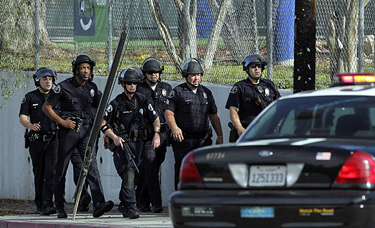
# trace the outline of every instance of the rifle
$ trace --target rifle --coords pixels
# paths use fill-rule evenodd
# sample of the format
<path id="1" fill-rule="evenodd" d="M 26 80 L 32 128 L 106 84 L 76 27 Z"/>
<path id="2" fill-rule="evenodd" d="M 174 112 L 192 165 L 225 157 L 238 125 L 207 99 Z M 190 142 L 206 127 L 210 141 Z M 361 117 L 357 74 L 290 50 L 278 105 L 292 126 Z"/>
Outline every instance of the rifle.
<path id="1" fill-rule="evenodd" d="M 77 183 L 75 192 L 73 198 L 75 202 L 73 213 L 73 221 L 75 218 L 79 203 L 82 191 L 84 186 L 88 171 L 92 161 L 93 150 L 95 146 L 97 140 L 101 125 L 104 115 L 107 104 L 108 104 L 114 81 L 115 83 L 115 76 L 120 60 L 124 45 L 127 35 L 124 29 L 123 31 L 117 47 L 114 60 L 112 64 L 108 78 L 97 112 L 90 135 L 86 149 L 85 155 L 82 166 L 78 182 Z"/>
<path id="2" fill-rule="evenodd" d="M 135 159 L 135 155 L 134 154 L 131 150 L 127 142 L 123 142 L 123 144 L 124 150 L 128 159 L 128 161 L 132 162 L 137 173 L 139 174 L 139 170 L 137 165 L 134 159 Z"/>

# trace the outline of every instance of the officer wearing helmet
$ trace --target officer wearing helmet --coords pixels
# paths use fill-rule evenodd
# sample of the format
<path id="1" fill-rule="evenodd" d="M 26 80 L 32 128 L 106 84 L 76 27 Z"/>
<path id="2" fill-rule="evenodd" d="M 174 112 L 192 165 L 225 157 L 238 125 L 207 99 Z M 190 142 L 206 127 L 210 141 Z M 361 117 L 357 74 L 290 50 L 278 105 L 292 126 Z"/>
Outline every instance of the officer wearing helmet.
<path id="1" fill-rule="evenodd" d="M 165 111 L 169 102 L 168 97 L 172 90 L 172 86 L 167 83 L 160 80 L 161 75 L 164 69 L 163 64 L 155 57 L 149 57 L 144 60 L 140 69 L 141 69 L 145 79 L 137 85 L 137 92 L 143 94 L 152 105 L 159 117 L 161 126 L 160 131 L 160 146 L 154 150 L 151 146 L 152 142 L 150 140 L 145 143 L 145 152 L 140 167 L 140 173 L 137 185 L 137 205 L 141 212 L 148 212 L 159 213 L 163 211 L 162 204 L 161 190 L 160 186 L 159 175 L 160 166 L 164 160 L 167 149 L 167 126 L 164 115 L 164 111 Z M 150 202 L 152 206 L 150 207 Z"/>
<path id="2" fill-rule="evenodd" d="M 136 92 L 138 84 L 143 78 L 142 71 L 137 67 L 131 67 L 122 71 L 118 80 L 119 84 L 124 88 L 124 92 L 118 95 L 115 99 L 111 101 L 107 108 L 102 124 L 101 130 L 110 140 L 110 149 L 114 154 L 114 163 L 118 174 L 122 180 L 119 197 L 120 201 L 123 206 L 122 210 L 123 216 L 132 219 L 140 218 L 136 207 L 136 179 L 138 175 L 139 168 L 145 148 L 145 142 L 151 140 L 150 147 L 154 150 L 160 146 L 160 121 L 158 116 L 152 105 L 143 94 Z"/>
<path id="3" fill-rule="evenodd" d="M 179 173 L 182 160 L 185 155 L 190 151 L 196 148 L 213 144 L 212 143 L 212 130 L 209 124 L 209 120 L 217 135 L 216 144 L 223 144 L 223 135 L 219 116 L 217 111 L 217 107 L 211 91 L 206 87 L 200 84 L 202 75 L 203 75 L 202 60 L 195 58 L 191 58 L 184 61 L 182 68 L 182 75 L 185 79 L 185 82 L 175 87 L 172 92 L 169 99 L 169 105 L 165 113 L 166 120 L 172 132 L 172 137 L 171 142 L 173 149 L 175 160 L 175 189 L 177 189 L 179 178 Z"/>
<path id="4" fill-rule="evenodd" d="M 96 64 L 88 55 L 80 54 L 73 60 L 72 65 L 73 77 L 67 79 L 58 84 L 55 88 L 53 93 L 47 99 L 43 106 L 43 110 L 46 115 L 60 125 L 59 134 L 59 145 L 56 166 L 56 173 L 54 181 L 55 204 L 57 208 L 57 218 L 67 218 L 67 214 L 65 210 L 65 177 L 68 164 L 75 149 L 78 151 L 83 161 L 92 126 L 95 116 L 95 112 L 99 105 L 101 94 L 95 83 L 91 81 L 93 77 L 93 68 Z M 96 147 L 93 153 L 93 159 L 90 165 L 87 177 L 87 181 L 91 191 L 94 209 L 93 213 L 93 217 L 99 217 L 112 209 L 114 205 L 112 201 L 105 201 L 103 190 L 101 185 L 99 173 L 96 160 Z M 60 102 L 60 116 L 53 112 L 52 107 Z"/>
<path id="5" fill-rule="evenodd" d="M 29 148 L 30 157 L 32 161 L 34 177 L 35 197 L 34 201 L 36 205 L 36 213 L 44 215 L 48 215 L 56 213 L 56 209 L 53 205 L 53 166 L 55 146 L 55 134 L 56 126 L 42 111 L 42 107 L 52 88 L 56 80 L 56 73 L 50 68 L 43 67 L 38 69 L 33 76 L 34 82 L 37 89 L 26 94 L 23 98 L 19 114 L 20 122 L 26 129 L 25 139 L 28 145 L 24 145 Z"/>
<path id="6" fill-rule="evenodd" d="M 232 88 L 228 97 L 227 102 L 225 107 L 230 110 L 230 116 L 232 123 L 231 135 L 229 141 L 234 143 L 240 135 L 245 131 L 245 129 L 258 114 L 268 105 L 273 101 L 280 97 L 280 94 L 273 82 L 267 79 L 261 78 L 263 72 L 267 63 L 264 57 L 259 54 L 254 54 L 245 58 L 245 59 L 242 63 L 243 69 L 248 75 L 247 79 L 242 80 L 236 83 Z"/>

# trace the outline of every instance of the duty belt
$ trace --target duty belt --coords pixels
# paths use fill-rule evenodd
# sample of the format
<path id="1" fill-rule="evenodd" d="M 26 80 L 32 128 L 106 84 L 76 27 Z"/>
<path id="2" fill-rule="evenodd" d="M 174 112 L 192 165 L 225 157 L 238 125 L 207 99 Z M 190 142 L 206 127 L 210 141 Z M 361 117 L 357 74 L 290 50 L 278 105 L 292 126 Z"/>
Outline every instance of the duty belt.
<path id="1" fill-rule="evenodd" d="M 30 133 L 29 138 L 31 142 L 35 140 L 48 141 L 52 140 L 55 135 L 55 133 L 48 133 L 42 134 L 34 133 Z"/>
<path id="2" fill-rule="evenodd" d="M 183 133 L 184 138 L 189 139 L 202 139 L 206 137 L 207 133 L 202 134 L 194 133 L 196 134 L 192 133 Z"/>

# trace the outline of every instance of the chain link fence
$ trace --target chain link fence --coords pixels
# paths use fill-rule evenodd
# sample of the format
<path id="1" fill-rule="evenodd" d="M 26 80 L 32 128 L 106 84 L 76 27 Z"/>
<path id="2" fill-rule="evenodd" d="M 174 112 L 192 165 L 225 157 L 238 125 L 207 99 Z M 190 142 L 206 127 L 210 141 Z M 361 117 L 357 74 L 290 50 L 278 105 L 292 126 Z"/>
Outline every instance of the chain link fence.
<path id="1" fill-rule="evenodd" d="M 124 26 L 128 35 L 124 56 L 119 70 L 132 66 L 141 66 L 144 59 L 150 56 L 155 56 L 163 62 L 165 70 L 162 76 L 164 80 L 178 81 L 182 80 L 171 54 L 160 34 L 149 4 L 152 0 L 134 0 L 130 1 L 109 0 L 109 32 L 110 42 L 74 42 L 73 16 L 74 2 L 81 1 L 63 0 L 47 0 L 46 5 L 46 24 L 49 37 L 60 48 L 59 53 L 44 47 L 40 51 L 39 65 L 53 68 L 58 72 L 71 73 L 71 62 L 77 53 L 90 49 L 97 62 L 95 74 L 101 76 L 108 75 L 108 68 L 117 45 L 117 41 Z M 295 0 L 232 0 L 226 15 L 212 60 L 212 66 L 206 70 L 203 79 L 203 83 L 231 85 L 247 76 L 243 71 L 241 63 L 248 54 L 259 53 L 268 59 L 272 59 L 271 69 L 267 69 L 272 75 L 272 79 L 279 88 L 293 88 L 294 30 Z M 317 0 L 316 21 L 317 30 L 316 39 L 316 85 L 317 89 L 329 86 L 331 75 L 340 72 L 354 72 L 359 71 L 374 72 L 374 49 L 375 17 L 373 13 L 375 9 L 375 1 L 361 0 Z M 205 58 L 211 41 L 210 34 L 220 14 L 220 7 L 224 4 L 224 0 L 197 0 L 196 17 L 196 30 L 191 38 L 197 42 L 191 48 L 193 57 Z M 183 28 L 181 24 L 182 19 L 176 4 L 173 0 L 162 0 L 158 8 L 169 33 L 177 55 L 183 60 L 187 49 L 182 45 L 184 41 Z M 58 64 L 51 65 L 51 60 L 57 56 L 61 58 Z M 272 24 L 272 30 L 266 27 Z M 263 76 L 268 76 L 266 71 Z"/>

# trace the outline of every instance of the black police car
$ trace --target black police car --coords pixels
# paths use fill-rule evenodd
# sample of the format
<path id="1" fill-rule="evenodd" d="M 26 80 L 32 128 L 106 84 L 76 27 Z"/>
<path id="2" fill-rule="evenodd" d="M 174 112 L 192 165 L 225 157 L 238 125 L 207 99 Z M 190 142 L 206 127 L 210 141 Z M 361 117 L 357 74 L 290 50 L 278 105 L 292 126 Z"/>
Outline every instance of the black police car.
<path id="1" fill-rule="evenodd" d="M 266 108 L 252 123 L 235 144 L 206 147 L 194 150 L 185 157 L 181 168 L 179 190 L 171 194 L 169 201 L 170 214 L 174 227 L 352 227 L 375 227 L 375 97 L 374 74 L 337 74 L 337 86 L 317 91 L 303 92 L 281 98 Z"/>

